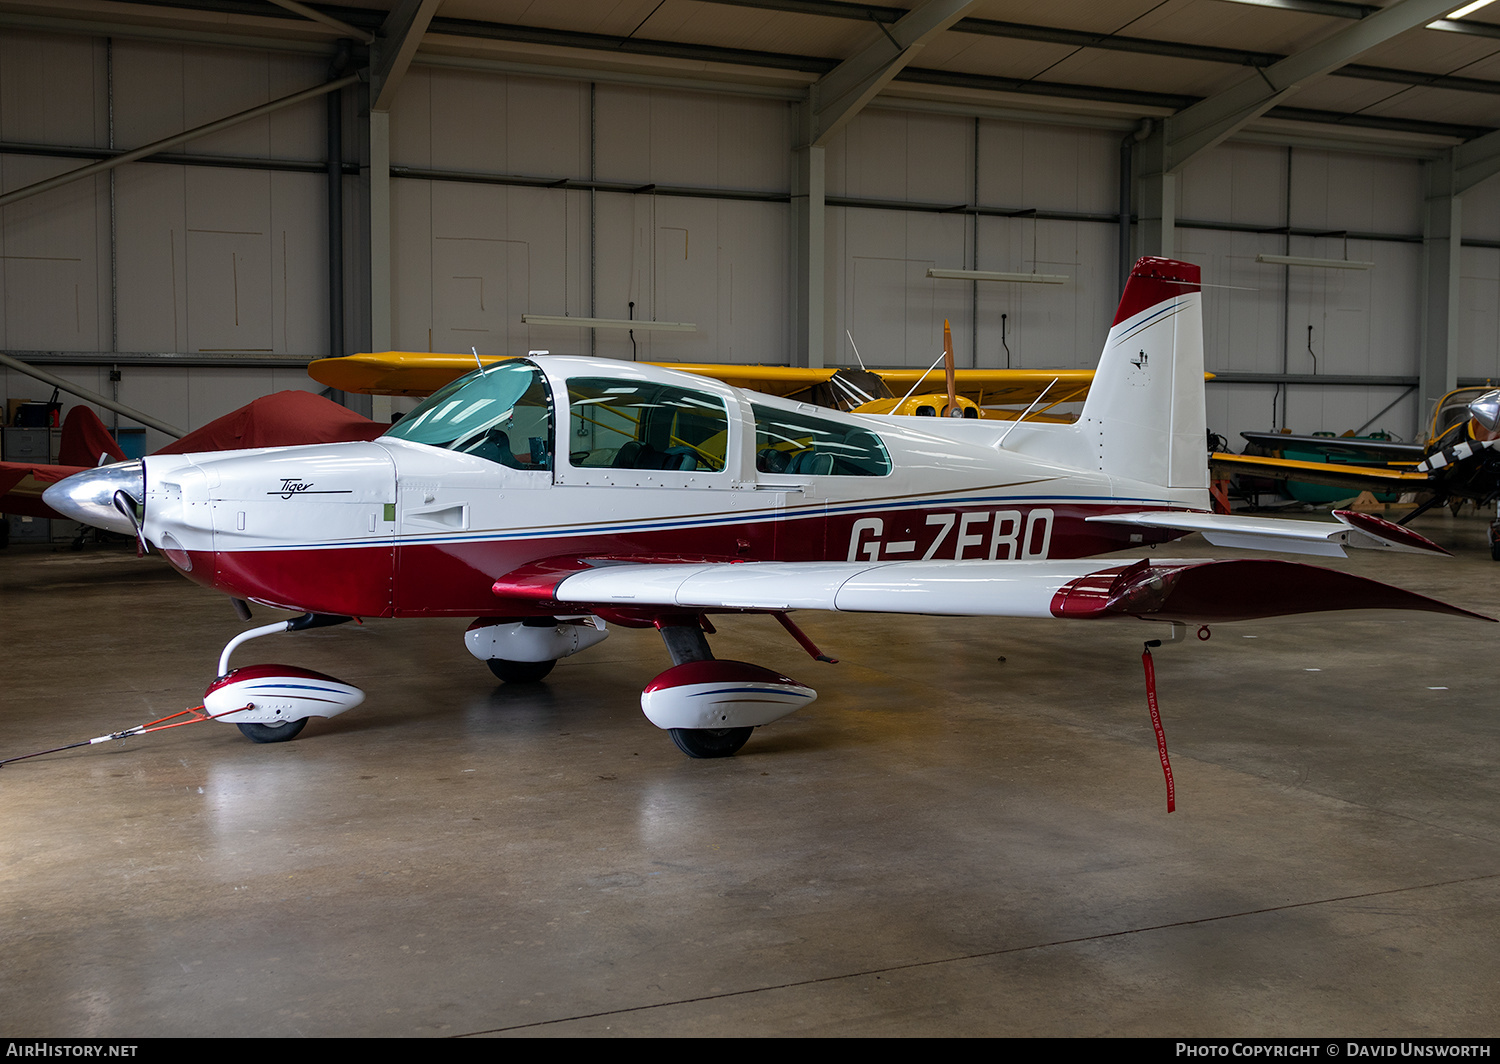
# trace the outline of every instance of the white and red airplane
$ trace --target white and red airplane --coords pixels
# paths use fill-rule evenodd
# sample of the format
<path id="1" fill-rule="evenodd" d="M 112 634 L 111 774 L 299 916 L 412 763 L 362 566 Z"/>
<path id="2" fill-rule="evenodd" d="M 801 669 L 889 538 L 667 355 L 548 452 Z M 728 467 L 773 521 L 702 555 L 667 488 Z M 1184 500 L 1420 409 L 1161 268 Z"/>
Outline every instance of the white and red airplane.
<path id="1" fill-rule="evenodd" d="M 191 578 L 236 598 L 304 612 L 305 617 L 245 631 L 226 647 L 204 705 L 260 742 L 293 738 L 310 715 L 330 716 L 362 701 L 359 689 L 307 670 L 268 664 L 229 671 L 229 655 L 247 638 L 361 617 L 477 616 L 465 636 L 468 649 L 504 681 L 538 681 L 557 660 L 603 640 L 610 624 L 658 628 L 674 663 L 642 693 L 644 713 L 692 757 L 726 756 L 738 750 L 753 730 L 813 702 L 813 690 L 754 664 L 715 659 L 705 637 L 713 611 L 771 612 L 815 656 L 822 656 L 785 614 L 796 609 L 1077 618 L 1136 617 L 1180 626 L 1319 610 L 1378 607 L 1477 615 L 1398 588 L 1333 571 L 1280 561 L 1086 560 L 1086 555 L 1160 543 L 1197 530 L 1216 543 L 1341 555 L 1345 545 L 1446 553 L 1414 532 L 1367 515 L 1340 514 L 1340 523 L 1282 521 L 1209 514 L 1199 268 L 1182 262 L 1143 258 L 1132 272 L 1079 421 L 1066 424 L 843 414 L 656 367 L 594 358 L 541 356 L 495 362 L 448 384 L 377 440 L 205 454 L 160 455 L 78 474 L 46 491 L 47 504 L 81 521 L 137 534 Z"/>

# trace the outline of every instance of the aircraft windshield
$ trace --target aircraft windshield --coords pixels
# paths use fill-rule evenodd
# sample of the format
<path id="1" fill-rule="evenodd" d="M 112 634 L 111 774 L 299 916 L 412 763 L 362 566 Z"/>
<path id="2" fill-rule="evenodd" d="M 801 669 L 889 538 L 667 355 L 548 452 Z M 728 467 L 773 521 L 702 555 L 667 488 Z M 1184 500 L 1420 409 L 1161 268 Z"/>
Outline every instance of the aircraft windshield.
<path id="1" fill-rule="evenodd" d="M 1455 427 L 1468 421 L 1471 415 L 1468 405 L 1491 389 L 1482 387 L 1470 387 L 1456 390 L 1445 395 L 1436 406 L 1431 421 L 1429 443 L 1450 443 L 1454 441 L 1444 439 Z"/>
<path id="2" fill-rule="evenodd" d="M 538 367 L 519 359 L 499 363 L 466 375 L 437 391 L 393 427 L 386 436 L 471 454 L 515 469 L 550 469 L 552 418 L 550 393 Z"/>

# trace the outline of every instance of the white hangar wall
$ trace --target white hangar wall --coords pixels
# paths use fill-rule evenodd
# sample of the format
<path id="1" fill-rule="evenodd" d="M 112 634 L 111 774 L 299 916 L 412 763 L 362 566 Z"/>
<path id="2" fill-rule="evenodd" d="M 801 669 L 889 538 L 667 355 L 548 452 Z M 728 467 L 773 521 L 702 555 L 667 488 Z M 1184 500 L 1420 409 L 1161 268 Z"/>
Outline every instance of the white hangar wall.
<path id="1" fill-rule="evenodd" d="M 393 338 L 400 348 L 442 351 L 577 351 L 630 359 L 787 363 L 795 350 L 794 105 L 782 99 L 417 66 L 405 77 L 391 117 Z M 324 102 L 318 98 L 173 149 L 234 164 L 138 163 L 125 166 L 108 175 L 77 182 L 0 209 L 0 346 L 11 352 L 158 354 L 150 366 L 126 366 L 118 398 L 169 421 L 192 427 L 280 387 L 316 388 L 300 368 L 330 345 Z M 870 365 L 928 365 L 940 350 L 942 321 L 951 320 L 960 366 L 1083 367 L 1093 365 L 1116 306 L 1120 131 L 1063 120 L 954 116 L 882 101 L 857 116 L 827 147 L 827 359 L 852 364 L 851 336 Z M 1419 336 L 1421 162 L 1414 158 L 1232 141 L 1195 159 L 1179 178 L 1177 253 L 1204 268 L 1208 369 L 1227 374 L 1313 373 L 1415 377 Z M 242 49 L 8 32 L 0 41 L 0 149 L 0 187 L 9 190 L 82 164 L 80 158 L 17 147 L 106 148 L 113 80 L 114 143 L 128 148 L 325 81 L 324 59 Z M 1296 431 L 1373 426 L 1413 436 L 1424 405 L 1390 385 L 1211 384 L 1209 423 L 1236 443 L 1238 430 L 1285 425 Z M 1466 195 L 1462 290 L 1459 375 L 1500 377 L 1500 182 L 1491 181 Z M 368 346 L 362 177 L 345 176 L 347 348 Z M 623 331 L 526 326 L 522 313 L 695 322 L 697 332 Z M 930 280 L 931 266 L 1066 275 L 1061 286 Z M 1254 262 L 1260 252 L 1375 261 L 1369 272 L 1273 267 Z M 345 93 L 345 159 L 360 159 L 361 122 L 353 92 Z M 55 372 L 109 394 L 107 366 L 54 366 Z M 45 397 L 46 386 L 7 372 L 6 394 Z M 188 356 L 218 365 L 173 365 Z"/>
<path id="2" fill-rule="evenodd" d="M 658 361 L 773 362 L 785 360 L 791 338 L 788 326 L 789 204 L 713 197 L 713 189 L 786 195 L 789 185 L 790 112 L 785 101 L 621 86 L 582 83 L 428 68 L 410 72 L 391 116 L 393 169 L 444 172 L 445 179 L 401 178 L 393 182 L 394 342 L 409 350 L 502 352 L 536 349 Z M 580 329 L 527 325 L 520 318 L 526 313 L 695 323 L 696 333 L 636 331 L 634 350 L 627 332 Z M 505 178 L 591 178 L 635 188 L 659 185 L 703 190 L 701 196 L 551 189 L 490 182 Z"/>
<path id="3" fill-rule="evenodd" d="M 0 347 L 14 355 L 123 352 L 161 354 L 160 365 L 126 365 L 116 386 L 106 365 L 48 365 L 52 373 L 184 428 L 196 427 L 262 395 L 286 388 L 320 390 L 304 373 L 307 356 L 326 352 L 328 332 L 325 180 L 319 174 L 142 162 L 115 169 L 112 255 L 110 174 L 87 178 L 9 205 L 0 214 Z M 8 32 L 0 37 L 0 142 L 102 149 L 110 146 L 110 65 L 113 77 L 114 144 L 130 149 L 324 81 L 326 61 L 266 52 L 125 40 L 98 39 Z M 298 161 L 322 167 L 325 153 L 324 104 L 316 99 L 187 143 L 181 151 L 246 160 Z M 6 191 L 85 165 L 87 158 L 0 153 L 0 184 Z M 22 373 L 0 370 L 9 397 L 46 398 L 52 389 Z M 234 359 L 288 356 L 287 368 L 234 366 Z M 172 357 L 225 358 L 224 366 L 173 366 Z M 164 446 L 170 438 L 148 429 L 147 447 Z"/>

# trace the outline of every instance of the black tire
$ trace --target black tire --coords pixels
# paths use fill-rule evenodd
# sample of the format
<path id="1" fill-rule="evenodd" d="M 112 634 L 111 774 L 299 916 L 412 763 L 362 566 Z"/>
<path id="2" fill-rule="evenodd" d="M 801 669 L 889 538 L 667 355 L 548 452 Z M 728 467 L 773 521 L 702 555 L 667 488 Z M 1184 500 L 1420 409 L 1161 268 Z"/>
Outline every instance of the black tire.
<path id="1" fill-rule="evenodd" d="M 236 724 L 241 733 L 254 742 L 260 744 L 290 741 L 299 735 L 307 723 L 307 717 L 298 720 L 285 722 L 279 724 L 241 723 Z"/>
<path id="2" fill-rule="evenodd" d="M 533 683 L 544 679 L 552 670 L 556 663 L 556 659 L 539 662 L 514 661 L 505 659 L 488 659 L 487 664 L 494 676 L 506 683 Z"/>
<path id="3" fill-rule="evenodd" d="M 1492 559 L 1496 561 L 1500 561 L 1500 541 L 1492 542 L 1490 546 Z"/>
<path id="4" fill-rule="evenodd" d="M 714 758 L 731 756 L 744 746 L 753 731 L 752 726 L 721 729 L 694 729 L 674 728 L 669 730 L 672 740 L 682 752 L 693 758 Z"/>

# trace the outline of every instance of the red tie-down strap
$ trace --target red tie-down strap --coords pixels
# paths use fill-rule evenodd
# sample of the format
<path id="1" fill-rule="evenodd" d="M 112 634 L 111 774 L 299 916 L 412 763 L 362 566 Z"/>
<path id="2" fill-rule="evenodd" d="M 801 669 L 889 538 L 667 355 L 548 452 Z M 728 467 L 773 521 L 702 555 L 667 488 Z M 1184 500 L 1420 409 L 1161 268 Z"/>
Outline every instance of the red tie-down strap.
<path id="1" fill-rule="evenodd" d="M 1157 741 L 1159 756 L 1164 774 L 1167 796 L 1167 813 L 1175 812 L 1175 788 L 1157 699 L 1153 658 L 1150 649 L 1152 643 L 1148 642 L 1143 650 L 1142 659 L 1146 683 L 1148 706 Z"/>

